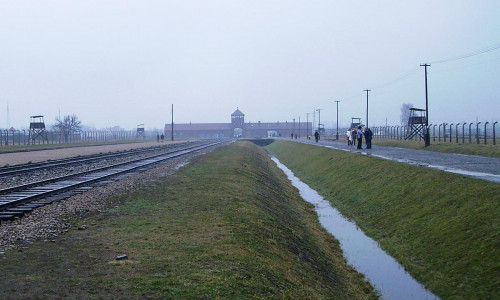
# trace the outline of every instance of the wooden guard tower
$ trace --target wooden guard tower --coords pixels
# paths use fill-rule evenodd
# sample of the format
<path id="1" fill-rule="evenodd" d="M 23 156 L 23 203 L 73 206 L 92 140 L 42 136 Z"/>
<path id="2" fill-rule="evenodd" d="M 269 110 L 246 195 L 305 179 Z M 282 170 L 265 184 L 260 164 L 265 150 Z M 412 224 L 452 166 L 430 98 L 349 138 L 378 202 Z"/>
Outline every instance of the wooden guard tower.
<path id="1" fill-rule="evenodd" d="M 143 137 L 141 138 L 145 138 L 145 133 L 144 124 L 141 124 L 137 125 L 137 127 L 136 138 Z"/>
<path id="2" fill-rule="evenodd" d="M 361 118 L 353 118 L 355 117 L 351 118 L 351 123 L 350 127 L 351 129 L 356 128 L 360 125 L 361 125 Z"/>
<path id="3" fill-rule="evenodd" d="M 426 129 L 426 109 L 410 108 L 410 113 L 408 123 L 408 129 L 407 134 L 405 138 L 405 140 L 411 139 L 417 135 L 425 139 Z"/>
<path id="4" fill-rule="evenodd" d="M 44 121 L 43 116 L 39 115 L 40 116 L 30 116 L 29 140 L 33 145 L 37 139 L 44 141 L 42 142 L 48 141 L 46 129 Z"/>

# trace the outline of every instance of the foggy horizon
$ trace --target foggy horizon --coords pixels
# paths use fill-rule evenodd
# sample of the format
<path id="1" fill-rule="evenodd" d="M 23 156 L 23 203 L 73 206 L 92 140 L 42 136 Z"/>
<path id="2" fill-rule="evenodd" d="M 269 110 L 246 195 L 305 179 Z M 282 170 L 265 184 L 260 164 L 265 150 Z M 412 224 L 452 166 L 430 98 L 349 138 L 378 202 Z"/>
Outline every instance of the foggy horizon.
<path id="1" fill-rule="evenodd" d="M 321 108 L 321 121 L 327 129 L 335 126 L 338 100 L 339 128 L 350 123 L 352 117 L 366 118 L 366 89 L 369 89 L 369 126 L 400 125 L 400 107 L 407 102 L 418 108 L 425 108 L 424 68 L 420 64 L 428 63 L 429 123 L 452 122 L 498 121 L 500 86 L 497 81 L 500 65 L 500 2 L 492 0 L 471 1 L 459 0 L 429 1 L 326 1 L 184 1 L 37 1 L 27 0 L 0 2 L 0 36 L 2 43 L 0 62 L 0 128 L 28 129 L 30 115 L 43 115 L 46 124 L 54 124 L 55 117 L 76 114 L 83 125 L 99 129 L 116 126 L 133 131 L 139 123 L 147 129 L 160 129 L 171 122 L 171 106 L 174 105 L 174 123 L 230 123 L 230 116 L 238 107 L 245 115 L 245 122 L 290 122 L 294 119 L 313 122 L 313 111 Z"/>

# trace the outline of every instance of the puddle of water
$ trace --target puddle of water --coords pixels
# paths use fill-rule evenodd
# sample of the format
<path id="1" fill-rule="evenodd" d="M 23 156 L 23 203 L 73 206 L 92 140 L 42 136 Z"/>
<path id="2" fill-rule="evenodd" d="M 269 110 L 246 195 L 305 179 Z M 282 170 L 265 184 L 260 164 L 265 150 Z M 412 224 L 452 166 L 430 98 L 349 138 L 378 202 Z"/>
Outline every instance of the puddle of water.
<path id="1" fill-rule="evenodd" d="M 414 162 L 408 160 L 402 159 L 392 158 L 380 155 L 376 155 L 372 154 L 372 156 L 388 160 L 405 163 L 408 164 L 421 166 L 448 172 L 462 175 L 472 177 L 479 179 L 486 180 L 498 183 L 500 183 L 500 175 L 493 174 L 489 173 L 477 172 L 451 168 L 437 165 L 425 164 Z"/>
<path id="2" fill-rule="evenodd" d="M 349 265 L 353 266 L 357 271 L 365 275 L 367 279 L 380 293 L 383 299 L 439 299 L 409 275 L 397 261 L 382 250 L 377 242 L 367 236 L 352 222 L 346 219 L 338 210 L 334 208 L 314 190 L 295 176 L 292 171 L 282 164 L 277 158 L 272 156 L 272 160 L 275 161 L 279 168 L 283 170 L 294 186 L 298 188 L 303 199 L 314 205 L 321 224 L 339 241 L 342 249 Z"/>
<path id="3" fill-rule="evenodd" d="M 453 173 L 472 177 L 480 179 L 487 180 L 498 183 L 500 183 L 500 175 L 493 174 L 487 173 L 476 172 L 450 168 L 439 166 L 432 165 L 428 165 L 428 167 L 436 169 Z"/>

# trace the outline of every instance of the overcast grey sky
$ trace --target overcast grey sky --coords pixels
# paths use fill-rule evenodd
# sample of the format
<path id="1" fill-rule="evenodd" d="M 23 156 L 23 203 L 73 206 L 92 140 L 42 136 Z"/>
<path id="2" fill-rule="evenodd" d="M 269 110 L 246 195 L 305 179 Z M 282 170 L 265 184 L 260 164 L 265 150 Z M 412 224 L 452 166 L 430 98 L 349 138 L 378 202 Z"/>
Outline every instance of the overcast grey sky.
<path id="1" fill-rule="evenodd" d="M 500 0 L 379 0 L 375 1 L 337 0 L 295 1 L 291 0 L 141 1 L 114 0 L 54 1 L 0 0 L 0 128 L 6 128 L 9 114 L 10 126 L 20 128 L 29 126 L 29 115 L 44 115 L 46 123 L 52 123 L 57 115 L 75 114 L 86 124 L 100 128 L 118 125 L 129 130 L 144 122 L 146 128 L 160 127 L 170 122 L 171 104 L 175 107 L 174 122 L 230 122 L 230 114 L 238 107 L 245 115 L 245 121 L 266 122 L 300 120 L 312 119 L 313 109 L 321 108 L 321 121 L 328 127 L 334 126 L 336 119 L 335 100 L 339 100 L 339 124 L 346 124 L 354 117 L 366 118 L 366 89 L 371 89 L 369 97 L 369 125 L 399 124 L 400 108 L 403 103 L 410 103 L 419 108 L 425 108 L 424 69 L 419 64 L 432 63 L 428 70 L 430 123 L 498 120 L 500 111 Z M 460 59 L 454 59 L 475 50 L 494 50 Z"/>

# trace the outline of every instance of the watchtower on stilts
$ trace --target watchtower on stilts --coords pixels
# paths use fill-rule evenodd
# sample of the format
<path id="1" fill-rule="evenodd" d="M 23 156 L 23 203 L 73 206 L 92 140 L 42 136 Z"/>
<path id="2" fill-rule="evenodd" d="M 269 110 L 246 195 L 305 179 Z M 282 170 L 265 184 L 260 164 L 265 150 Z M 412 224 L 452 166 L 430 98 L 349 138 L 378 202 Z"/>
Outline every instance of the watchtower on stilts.
<path id="1" fill-rule="evenodd" d="M 362 125 L 361 122 L 361 118 L 357 118 L 353 117 L 352 116 L 351 121 L 350 129 L 358 129 L 356 128 L 360 125 Z"/>
<path id="2" fill-rule="evenodd" d="M 29 138 L 29 140 L 31 144 L 35 144 L 36 139 L 42 140 L 43 143 L 48 142 L 47 134 L 43 116 L 39 115 L 40 116 L 30 116 Z"/>
<path id="3" fill-rule="evenodd" d="M 144 124 L 141 124 L 137 125 L 136 139 L 137 138 L 141 137 L 145 138 L 145 133 Z"/>
<path id="4" fill-rule="evenodd" d="M 418 135 L 419 136 L 423 139 L 425 139 L 426 129 L 426 109 L 410 108 L 410 113 L 408 123 L 408 127 L 407 136 L 406 134 L 405 140 L 411 139 L 416 136 Z"/>

